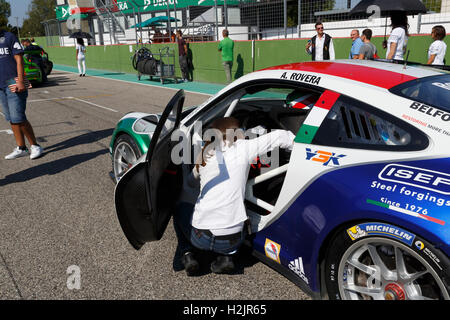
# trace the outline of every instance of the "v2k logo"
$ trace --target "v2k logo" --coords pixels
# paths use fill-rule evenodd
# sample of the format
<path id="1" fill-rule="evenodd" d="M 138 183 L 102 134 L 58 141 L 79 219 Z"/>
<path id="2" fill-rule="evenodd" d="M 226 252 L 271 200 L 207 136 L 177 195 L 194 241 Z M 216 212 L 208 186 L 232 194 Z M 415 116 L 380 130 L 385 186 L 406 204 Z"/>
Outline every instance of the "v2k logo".
<path id="1" fill-rule="evenodd" d="M 309 160 L 319 162 L 326 166 L 331 163 L 336 166 L 340 166 L 339 159 L 340 159 L 346 156 L 347 155 L 338 155 L 335 153 L 319 150 L 313 152 L 310 148 L 306 148 L 306 160 Z"/>

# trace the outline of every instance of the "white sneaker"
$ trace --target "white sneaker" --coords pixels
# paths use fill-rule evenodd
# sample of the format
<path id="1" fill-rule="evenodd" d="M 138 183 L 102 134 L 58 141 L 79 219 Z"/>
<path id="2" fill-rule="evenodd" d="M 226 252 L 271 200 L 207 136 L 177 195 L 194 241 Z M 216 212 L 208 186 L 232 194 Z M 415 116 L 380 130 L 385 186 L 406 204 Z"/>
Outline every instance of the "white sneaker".
<path id="1" fill-rule="evenodd" d="M 37 145 L 31 145 L 30 150 L 30 159 L 35 159 L 39 157 L 43 154 L 43 148 L 41 146 Z"/>
<path id="2" fill-rule="evenodd" d="M 18 147 L 16 147 L 13 152 L 9 154 L 6 156 L 5 157 L 6 160 L 10 160 L 25 156 L 27 156 L 29 153 L 27 149 L 23 150 L 22 150 Z"/>

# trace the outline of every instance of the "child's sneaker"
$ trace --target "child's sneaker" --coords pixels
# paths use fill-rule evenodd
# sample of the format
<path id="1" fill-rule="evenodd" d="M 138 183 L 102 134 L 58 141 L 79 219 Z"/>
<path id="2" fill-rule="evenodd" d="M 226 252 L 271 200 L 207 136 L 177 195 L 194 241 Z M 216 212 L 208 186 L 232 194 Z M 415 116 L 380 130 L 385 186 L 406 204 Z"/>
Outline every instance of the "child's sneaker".
<path id="1" fill-rule="evenodd" d="M 21 150 L 23 149 L 19 149 L 21 148 L 17 146 L 12 153 L 9 154 L 5 156 L 6 161 L 7 160 L 10 160 L 25 156 L 27 156 L 29 153 L 27 149 Z"/>

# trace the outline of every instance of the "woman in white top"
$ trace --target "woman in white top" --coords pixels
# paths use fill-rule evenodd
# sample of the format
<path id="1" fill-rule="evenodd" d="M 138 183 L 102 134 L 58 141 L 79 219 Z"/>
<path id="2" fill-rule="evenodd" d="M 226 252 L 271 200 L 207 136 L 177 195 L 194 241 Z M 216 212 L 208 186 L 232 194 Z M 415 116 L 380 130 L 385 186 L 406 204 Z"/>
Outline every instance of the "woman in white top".
<path id="1" fill-rule="evenodd" d="M 79 73 L 80 77 L 85 76 L 86 70 L 85 56 L 86 48 L 84 44 L 84 42 L 82 38 L 77 38 L 76 52 L 77 56 L 76 55 L 77 60 Z"/>
<path id="2" fill-rule="evenodd" d="M 445 56 L 447 47 L 443 40 L 446 35 L 446 31 L 443 26 L 439 25 L 432 28 L 431 36 L 434 41 L 430 46 L 428 52 L 428 59 L 427 64 L 438 65 L 444 65 Z"/>
<path id="3" fill-rule="evenodd" d="M 392 30 L 390 36 L 387 41 L 387 46 L 385 43 L 386 49 L 387 47 L 386 59 L 390 60 L 392 59 L 399 60 L 403 60 L 403 55 L 405 54 L 409 35 L 408 30 L 409 27 L 408 22 L 408 18 L 404 12 L 391 12 L 391 22 Z"/>
<path id="4" fill-rule="evenodd" d="M 216 134 L 214 135 L 215 141 L 206 143 L 202 151 L 201 163 L 196 165 L 192 172 L 193 178 L 200 179 L 200 192 L 191 216 L 185 211 L 174 214 L 174 221 L 178 236 L 182 231 L 185 240 L 189 239 L 191 244 L 198 249 L 212 251 L 220 254 L 211 265 L 211 271 L 215 273 L 231 273 L 234 269 L 232 255 L 237 252 L 245 237 L 244 230 L 244 222 L 248 219 L 244 203 L 245 189 L 251 162 L 259 155 L 263 155 L 278 147 L 292 149 L 295 137 L 290 131 L 276 130 L 254 139 L 246 140 L 242 130 L 239 130 L 239 120 L 229 117 L 215 120 L 211 125 Z M 183 256 L 181 260 L 188 275 L 192 275 L 199 267 L 188 247 L 184 246 Z"/>

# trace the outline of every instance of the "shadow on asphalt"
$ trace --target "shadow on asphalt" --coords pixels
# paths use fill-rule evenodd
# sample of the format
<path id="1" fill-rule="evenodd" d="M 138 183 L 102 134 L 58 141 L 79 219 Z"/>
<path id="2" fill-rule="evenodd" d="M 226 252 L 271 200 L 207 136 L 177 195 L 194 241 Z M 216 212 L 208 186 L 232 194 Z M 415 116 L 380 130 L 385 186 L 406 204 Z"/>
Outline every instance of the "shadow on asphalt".
<path id="1" fill-rule="evenodd" d="M 86 153 L 70 156 L 49 162 L 37 165 L 22 171 L 12 174 L 6 176 L 2 179 L 0 179 L 0 186 L 4 186 L 12 183 L 23 182 L 46 175 L 53 175 L 69 169 L 77 165 L 95 158 L 99 156 L 110 152 L 103 144 L 98 143 L 97 145 L 104 149 L 95 152 Z M 98 131 L 91 131 L 50 146 L 43 145 L 44 151 L 43 158 L 47 154 L 54 152 L 85 144 L 97 143 L 98 141 L 112 135 L 113 131 L 112 128 Z"/>
<path id="2" fill-rule="evenodd" d="M 82 163 L 93 159 L 101 155 L 105 154 L 109 152 L 107 149 L 104 149 L 93 152 L 70 156 L 53 161 L 41 164 L 6 176 L 2 179 L 0 179 L 0 187 L 13 183 L 24 182 L 40 177 L 47 175 L 54 175 L 69 169 Z"/>
<path id="3" fill-rule="evenodd" d="M 76 146 L 87 144 L 94 143 L 107 137 L 111 136 L 114 130 L 113 127 L 109 129 L 102 130 L 96 131 L 89 131 L 85 133 L 66 140 L 53 145 L 48 146 L 44 146 L 44 156 L 49 153 L 59 151 Z M 100 146 L 105 147 L 104 144 Z"/>
<path id="4" fill-rule="evenodd" d="M 51 87 L 55 86 L 59 86 L 66 85 L 64 86 L 71 85 L 76 85 L 76 81 L 73 79 L 68 78 L 70 77 L 64 76 L 51 76 L 53 77 L 48 77 L 48 81 L 42 84 L 37 85 L 33 85 L 33 87 L 40 88 Z"/>

